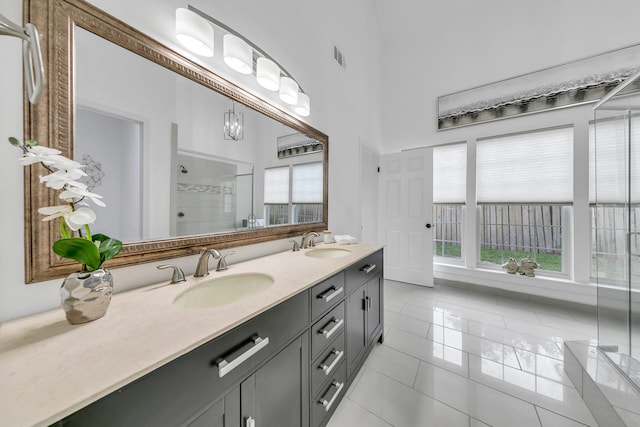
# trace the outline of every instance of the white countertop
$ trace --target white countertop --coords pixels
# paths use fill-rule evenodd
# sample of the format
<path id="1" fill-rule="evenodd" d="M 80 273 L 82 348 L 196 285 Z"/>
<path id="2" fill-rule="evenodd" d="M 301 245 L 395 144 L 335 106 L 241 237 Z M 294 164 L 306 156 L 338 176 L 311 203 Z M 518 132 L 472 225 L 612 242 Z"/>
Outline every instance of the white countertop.
<path id="1" fill-rule="evenodd" d="M 0 424 L 14 427 L 48 425 L 55 422 L 220 335 L 380 249 L 366 244 L 358 244 L 345 246 L 318 244 L 317 248 L 326 247 L 338 247 L 350 250 L 351 254 L 342 258 L 319 259 L 305 256 L 306 249 L 299 252 L 284 252 L 230 265 L 227 271 L 217 272 L 212 268 L 209 276 L 197 280 L 190 276 L 185 284 L 167 285 L 168 281 L 114 295 L 107 313 L 103 318 L 81 325 L 71 325 L 66 321 L 64 311 L 60 309 L 0 324 Z M 171 304 L 175 297 L 189 287 L 209 278 L 248 272 L 258 272 L 270 275 L 274 280 L 274 285 L 262 292 L 241 301 L 214 308 L 186 309 Z"/>

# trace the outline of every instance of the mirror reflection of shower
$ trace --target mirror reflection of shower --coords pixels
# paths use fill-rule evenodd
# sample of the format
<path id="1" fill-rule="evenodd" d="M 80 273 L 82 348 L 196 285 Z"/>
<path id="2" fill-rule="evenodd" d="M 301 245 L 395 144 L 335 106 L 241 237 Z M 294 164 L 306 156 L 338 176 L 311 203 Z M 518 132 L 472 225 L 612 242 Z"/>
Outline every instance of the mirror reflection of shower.
<path id="1" fill-rule="evenodd" d="M 237 160 L 204 154 L 187 150 L 178 150 L 176 154 L 176 171 L 174 193 L 175 206 L 173 223 L 176 235 L 181 236 L 199 235 L 212 232 L 223 232 L 255 227 L 255 221 L 248 221 L 254 209 L 254 165 Z"/>

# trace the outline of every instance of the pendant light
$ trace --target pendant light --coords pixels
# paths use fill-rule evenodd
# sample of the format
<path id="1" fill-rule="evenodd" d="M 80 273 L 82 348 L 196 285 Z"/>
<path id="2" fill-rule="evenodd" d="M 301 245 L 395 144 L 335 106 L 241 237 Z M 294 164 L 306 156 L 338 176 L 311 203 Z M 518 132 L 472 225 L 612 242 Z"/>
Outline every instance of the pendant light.
<path id="1" fill-rule="evenodd" d="M 296 81 L 289 77 L 281 77 L 280 82 L 279 96 L 282 101 L 290 105 L 296 105 L 298 101 L 298 95 L 299 87 Z"/>
<path id="2" fill-rule="evenodd" d="M 208 21 L 189 9 L 179 8 L 176 11 L 176 37 L 181 44 L 191 51 L 199 55 L 207 57 L 212 57 L 214 52 L 214 37 L 213 28 Z"/>
<path id="3" fill-rule="evenodd" d="M 237 141 L 243 139 L 243 113 L 235 111 L 235 103 L 232 103 L 232 108 L 228 112 L 224 113 L 224 140 L 233 140 Z"/>
<path id="4" fill-rule="evenodd" d="M 271 91 L 278 91 L 280 86 L 280 69 L 276 63 L 265 57 L 261 57 L 257 59 L 256 66 L 256 78 L 258 83 L 263 87 Z"/>
<path id="5" fill-rule="evenodd" d="M 223 39 L 224 56 L 224 60 L 227 65 L 233 69 L 243 74 L 251 74 L 253 70 L 253 52 L 249 44 L 240 38 L 232 34 L 226 34 Z"/>

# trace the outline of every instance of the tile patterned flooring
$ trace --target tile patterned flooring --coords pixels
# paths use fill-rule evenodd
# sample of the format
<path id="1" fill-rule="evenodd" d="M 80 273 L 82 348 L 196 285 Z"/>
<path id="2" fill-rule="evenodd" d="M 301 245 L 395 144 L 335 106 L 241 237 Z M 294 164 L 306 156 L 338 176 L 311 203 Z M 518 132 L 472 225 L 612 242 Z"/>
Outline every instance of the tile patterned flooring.
<path id="1" fill-rule="evenodd" d="M 327 427 L 402 427 L 406 426 L 463 427 L 563 427 L 598 426 L 563 369 L 563 344 L 565 340 L 590 340 L 597 336 L 595 314 L 540 302 L 449 286 L 426 288 L 385 280 L 385 344 L 377 344 L 330 421 Z"/>

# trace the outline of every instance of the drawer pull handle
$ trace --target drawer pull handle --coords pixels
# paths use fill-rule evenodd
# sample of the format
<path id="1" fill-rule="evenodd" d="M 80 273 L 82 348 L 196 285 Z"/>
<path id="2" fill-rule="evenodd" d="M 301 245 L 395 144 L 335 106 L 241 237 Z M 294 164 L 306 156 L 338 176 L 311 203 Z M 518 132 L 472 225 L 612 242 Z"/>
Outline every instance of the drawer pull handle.
<path id="1" fill-rule="evenodd" d="M 324 398 L 326 395 L 318 402 L 325 408 L 323 409 L 328 412 L 342 390 L 344 386 L 344 382 L 342 383 L 336 382 L 338 381 L 333 381 L 330 388 L 336 387 L 337 389 L 333 396 L 328 401 Z"/>
<path id="2" fill-rule="evenodd" d="M 251 418 L 253 417 L 248 417 L 246 420 L 245 427 L 256 427 L 256 424 L 255 419 Z"/>
<path id="3" fill-rule="evenodd" d="M 336 320 L 338 319 L 334 318 L 328 323 L 335 323 L 335 326 L 329 330 L 325 329 L 326 327 L 319 330 L 319 333 L 323 335 L 325 338 L 329 339 L 335 332 L 339 330 L 344 323 L 344 319 Z"/>
<path id="4" fill-rule="evenodd" d="M 336 356 L 334 360 L 331 364 L 327 366 L 325 362 L 328 358 L 323 363 L 320 367 L 327 377 L 330 373 L 336 366 L 342 358 L 344 354 L 344 351 L 333 350 L 329 356 L 333 355 L 337 355 Z"/>
<path id="5" fill-rule="evenodd" d="M 328 302 L 343 292 L 344 288 L 342 287 L 338 288 L 334 287 L 331 287 L 331 288 L 323 293 L 318 295 L 317 297 L 318 299 L 322 299 L 324 302 Z"/>
<path id="6" fill-rule="evenodd" d="M 370 264 L 366 265 L 361 268 L 360 267 L 360 271 L 362 271 L 368 274 L 369 273 L 376 269 L 376 264 Z"/>
<path id="7" fill-rule="evenodd" d="M 269 337 L 262 338 L 255 336 L 250 339 L 251 347 L 235 358 L 230 362 L 226 360 L 226 358 L 216 361 L 217 366 L 219 369 L 219 377 L 221 378 L 233 370 L 269 344 Z"/>

